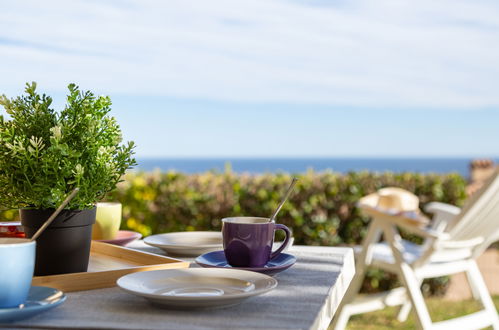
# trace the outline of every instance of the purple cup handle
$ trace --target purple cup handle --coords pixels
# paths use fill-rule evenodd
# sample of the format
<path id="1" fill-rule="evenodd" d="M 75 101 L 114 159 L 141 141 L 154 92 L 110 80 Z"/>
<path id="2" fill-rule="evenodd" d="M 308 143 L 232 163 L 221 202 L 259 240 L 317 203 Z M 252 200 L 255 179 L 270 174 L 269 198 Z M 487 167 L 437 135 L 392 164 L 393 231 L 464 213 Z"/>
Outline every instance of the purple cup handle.
<path id="1" fill-rule="evenodd" d="M 277 256 L 286 248 L 289 243 L 291 235 L 291 232 L 289 228 L 284 225 L 280 224 L 275 224 L 275 226 L 274 231 L 278 230 L 282 230 L 285 232 L 285 236 L 286 236 L 284 241 L 279 248 L 275 251 L 271 253 L 270 258 L 271 260 Z"/>

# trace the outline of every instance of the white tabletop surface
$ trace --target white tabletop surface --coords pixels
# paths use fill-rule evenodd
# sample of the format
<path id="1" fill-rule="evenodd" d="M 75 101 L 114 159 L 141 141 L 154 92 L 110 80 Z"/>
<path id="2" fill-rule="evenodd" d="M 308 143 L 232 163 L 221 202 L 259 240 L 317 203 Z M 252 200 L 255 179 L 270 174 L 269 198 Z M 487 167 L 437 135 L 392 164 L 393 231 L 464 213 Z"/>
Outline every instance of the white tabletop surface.
<path id="1" fill-rule="evenodd" d="M 327 329 L 330 322 L 354 274 L 354 260 L 352 248 L 298 246 L 293 246 L 287 253 L 297 256 L 297 263 L 287 270 L 275 276 L 279 283 L 277 288 L 263 295 L 250 298 L 238 305 L 225 308 L 201 310 L 171 310 L 155 307 L 142 298 L 131 295 L 116 287 L 112 288 L 68 293 L 67 301 L 55 309 L 38 315 L 29 319 L 7 324 L 0 324 L 0 328 L 82 329 L 299 329 Z M 146 246 L 143 241 L 133 243 L 128 247 L 164 254 L 161 250 Z"/>

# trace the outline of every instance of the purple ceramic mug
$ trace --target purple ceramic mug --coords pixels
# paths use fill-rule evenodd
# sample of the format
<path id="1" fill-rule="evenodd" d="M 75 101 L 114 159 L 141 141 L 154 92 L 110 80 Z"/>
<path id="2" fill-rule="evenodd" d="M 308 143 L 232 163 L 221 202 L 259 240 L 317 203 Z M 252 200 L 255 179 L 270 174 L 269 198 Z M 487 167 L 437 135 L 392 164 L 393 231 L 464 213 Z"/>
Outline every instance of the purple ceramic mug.
<path id="1" fill-rule="evenodd" d="M 268 218 L 250 217 L 234 217 L 232 218 L 226 218 L 222 219 L 222 231 L 224 251 L 227 261 L 231 266 L 238 267 L 262 267 L 268 263 L 268 261 L 280 254 L 287 246 L 290 240 L 291 234 L 290 229 L 281 224 L 270 223 Z M 274 252 L 271 251 L 274 239 L 274 232 L 277 230 L 283 230 L 286 235 L 285 239 L 281 246 Z"/>

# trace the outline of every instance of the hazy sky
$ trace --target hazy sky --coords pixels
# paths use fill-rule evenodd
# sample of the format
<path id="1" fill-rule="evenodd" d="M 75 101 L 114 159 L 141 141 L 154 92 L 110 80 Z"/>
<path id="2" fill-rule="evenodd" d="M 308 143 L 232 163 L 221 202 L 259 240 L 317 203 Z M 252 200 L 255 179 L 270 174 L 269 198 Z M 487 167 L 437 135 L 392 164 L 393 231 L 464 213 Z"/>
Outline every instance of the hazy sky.
<path id="1" fill-rule="evenodd" d="M 499 1 L 388 1 L 305 1 L 247 0 L 175 1 L 0 1 L 0 92 L 12 96 L 20 94 L 26 81 L 38 81 L 39 90 L 52 94 L 61 105 L 67 83 L 74 82 L 97 93 L 110 95 L 114 102 L 113 113 L 121 124 L 126 138 L 136 140 L 138 157 L 149 156 L 304 156 L 499 156 Z"/>

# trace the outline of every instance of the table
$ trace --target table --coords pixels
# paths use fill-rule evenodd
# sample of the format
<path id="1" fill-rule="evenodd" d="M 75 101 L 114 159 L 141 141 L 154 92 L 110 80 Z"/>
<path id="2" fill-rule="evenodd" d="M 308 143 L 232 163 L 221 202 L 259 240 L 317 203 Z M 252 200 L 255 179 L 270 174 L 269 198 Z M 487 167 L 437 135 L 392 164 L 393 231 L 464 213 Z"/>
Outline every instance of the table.
<path id="1" fill-rule="evenodd" d="M 277 288 L 263 295 L 250 298 L 238 305 L 224 308 L 204 310 L 171 310 L 159 308 L 151 305 L 144 299 L 129 294 L 116 287 L 112 288 L 68 293 L 67 301 L 55 309 L 26 320 L 0 325 L 0 328 L 84 329 L 268 329 L 327 329 L 330 322 L 355 272 L 353 253 L 352 248 L 329 247 L 293 246 L 288 252 L 296 256 L 298 260 L 294 266 L 275 276 L 279 283 Z M 132 243 L 129 247 L 155 253 L 164 254 L 161 250 L 145 245 L 142 241 Z"/>

